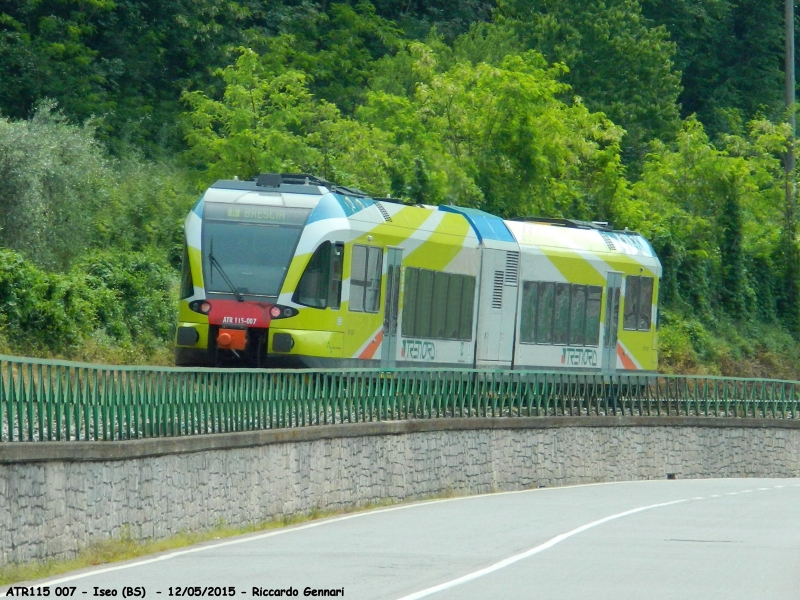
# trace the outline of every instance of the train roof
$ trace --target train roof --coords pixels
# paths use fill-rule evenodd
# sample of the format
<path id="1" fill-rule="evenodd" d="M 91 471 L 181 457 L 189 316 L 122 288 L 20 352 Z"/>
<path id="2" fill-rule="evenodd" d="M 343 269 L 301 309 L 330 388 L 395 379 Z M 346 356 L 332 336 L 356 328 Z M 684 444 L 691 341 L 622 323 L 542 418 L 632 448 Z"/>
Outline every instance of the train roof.
<path id="1" fill-rule="evenodd" d="M 411 204 L 392 198 L 373 198 L 358 189 L 342 186 L 310 175 L 300 174 L 263 174 L 253 180 L 218 180 L 207 191 L 201 200 L 212 202 L 253 204 L 307 208 L 312 209 L 309 222 L 332 218 L 344 218 L 377 223 L 392 221 L 402 226 L 406 220 L 401 216 L 404 208 L 434 212 L 439 211 L 461 215 L 467 222 L 480 243 L 518 244 L 523 251 L 527 248 L 555 248 L 600 254 L 622 254 L 646 260 L 651 259 L 658 260 L 649 242 L 637 232 L 614 230 L 605 223 L 535 217 L 527 217 L 521 220 L 506 220 L 478 209 L 450 205 L 436 206 Z M 194 208 L 198 216 L 202 216 L 202 201 Z M 416 228 L 420 228 L 419 219 L 412 219 Z"/>
<path id="2" fill-rule="evenodd" d="M 544 220 L 540 222 L 504 221 L 522 248 L 527 247 L 561 248 L 598 254 L 617 253 L 645 258 L 657 259 L 655 252 L 647 240 L 637 232 L 626 230 L 614 230 L 604 227 L 584 227 L 558 224 L 557 220 Z"/>

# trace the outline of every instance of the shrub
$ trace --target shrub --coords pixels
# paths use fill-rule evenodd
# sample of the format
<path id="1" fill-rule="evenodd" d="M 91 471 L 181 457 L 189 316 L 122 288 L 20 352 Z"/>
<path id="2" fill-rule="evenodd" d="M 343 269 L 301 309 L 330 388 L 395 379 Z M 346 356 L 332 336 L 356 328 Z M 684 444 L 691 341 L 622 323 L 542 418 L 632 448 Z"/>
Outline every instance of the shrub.
<path id="1" fill-rule="evenodd" d="M 111 173 L 102 147 L 95 141 L 93 127 L 71 125 L 56 111 L 53 103 L 42 103 L 29 121 L 10 121 L 0 117 L 0 245 L 18 251 L 40 266 L 65 271 L 90 243 L 95 210 L 103 201 Z"/>
<path id="2" fill-rule="evenodd" d="M 10 342 L 37 349 L 65 350 L 76 345 L 95 328 L 95 307 L 102 302 L 101 293 L 88 287 L 84 278 L 74 274 L 64 275 L 44 272 L 14 252 L 0 249 L 0 326 L 5 332 L 5 336 Z"/>
<path id="3" fill-rule="evenodd" d="M 95 307 L 97 322 L 110 336 L 121 342 L 131 341 L 138 342 L 153 340 L 167 341 L 171 338 L 174 326 L 176 298 L 176 273 L 165 261 L 150 253 L 107 251 L 90 254 L 76 266 L 75 272 L 83 273 L 89 286 L 110 300 Z"/>
<path id="4" fill-rule="evenodd" d="M 93 336 L 101 335 L 118 344 L 126 345 L 135 344 L 146 347 L 164 346 L 173 332 L 176 277 L 172 268 L 165 261 L 143 253 L 117 253 L 110 251 L 88 256 L 69 273 L 63 274 L 43 271 L 16 252 L 0 249 L 0 332 L 6 344 L 25 351 L 37 353 L 70 353 Z"/>

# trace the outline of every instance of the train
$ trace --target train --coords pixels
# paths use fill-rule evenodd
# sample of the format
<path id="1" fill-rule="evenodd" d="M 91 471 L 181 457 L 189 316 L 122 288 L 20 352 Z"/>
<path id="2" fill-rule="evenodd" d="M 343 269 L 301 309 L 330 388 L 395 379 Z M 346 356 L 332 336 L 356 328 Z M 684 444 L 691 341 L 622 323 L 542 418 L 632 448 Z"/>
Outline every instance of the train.
<path id="1" fill-rule="evenodd" d="M 174 362 L 180 366 L 238 366 L 264 368 L 459 368 L 651 373 L 657 370 L 658 293 L 662 265 L 646 238 L 631 230 L 615 230 L 606 223 L 531 217 L 511 221 L 474 208 L 449 205 L 433 206 L 380 198 L 306 174 L 267 173 L 250 180 L 219 180 L 208 188 L 186 217 Z"/>

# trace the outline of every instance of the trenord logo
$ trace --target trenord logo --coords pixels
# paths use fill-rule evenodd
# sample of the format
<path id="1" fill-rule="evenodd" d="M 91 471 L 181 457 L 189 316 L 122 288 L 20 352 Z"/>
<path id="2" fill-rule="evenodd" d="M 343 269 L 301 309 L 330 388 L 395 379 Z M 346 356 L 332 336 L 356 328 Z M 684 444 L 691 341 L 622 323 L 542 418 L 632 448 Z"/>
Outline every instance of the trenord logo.
<path id="1" fill-rule="evenodd" d="M 430 341 L 416 340 L 406 340 L 402 340 L 401 357 L 416 360 L 434 360 L 436 356 L 436 350 L 434 342 Z"/>

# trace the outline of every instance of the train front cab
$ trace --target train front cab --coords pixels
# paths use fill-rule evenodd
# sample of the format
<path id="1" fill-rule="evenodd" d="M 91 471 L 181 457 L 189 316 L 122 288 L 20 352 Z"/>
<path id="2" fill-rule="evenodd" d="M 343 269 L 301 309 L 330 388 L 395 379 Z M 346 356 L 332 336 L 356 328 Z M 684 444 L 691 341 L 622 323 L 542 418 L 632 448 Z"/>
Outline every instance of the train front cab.
<path id="1" fill-rule="evenodd" d="M 298 316 L 298 308 L 290 304 L 281 304 L 279 296 L 286 276 L 294 264 L 295 252 L 309 217 L 324 191 L 311 185 L 265 188 L 254 182 L 222 181 L 212 186 L 196 204 L 185 220 L 185 241 L 177 327 L 175 339 L 175 362 L 179 365 L 215 366 L 267 366 L 268 333 L 272 323 Z"/>

